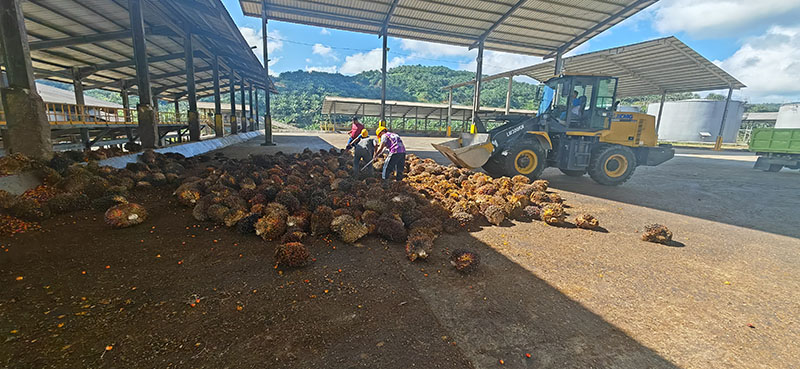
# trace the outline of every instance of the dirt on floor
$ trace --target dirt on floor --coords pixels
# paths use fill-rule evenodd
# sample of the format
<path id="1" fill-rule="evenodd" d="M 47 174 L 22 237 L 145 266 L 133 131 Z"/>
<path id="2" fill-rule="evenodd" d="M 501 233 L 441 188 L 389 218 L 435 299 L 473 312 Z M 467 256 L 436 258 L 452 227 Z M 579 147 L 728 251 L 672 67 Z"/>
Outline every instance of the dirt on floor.
<path id="1" fill-rule="evenodd" d="M 144 368 L 169 367 L 241 368 L 285 367 L 300 368 L 341 368 L 370 367 L 393 368 L 468 368 L 472 367 L 406 277 L 402 249 L 373 238 L 353 246 L 318 239 L 307 244 L 315 260 L 303 269 L 276 268 L 273 255 L 275 246 L 253 235 L 240 235 L 234 230 L 196 222 L 189 211 L 162 193 L 151 192 L 134 199 L 148 208 L 151 216 L 143 224 L 127 229 L 112 229 L 104 223 L 101 212 L 85 211 L 51 219 L 42 224 L 45 231 L 28 233 L 1 240 L 5 252 L 0 252 L 0 273 L 5 281 L 0 294 L 0 328 L 5 341 L 0 347 L 3 368 L 55 368 L 108 367 Z"/>

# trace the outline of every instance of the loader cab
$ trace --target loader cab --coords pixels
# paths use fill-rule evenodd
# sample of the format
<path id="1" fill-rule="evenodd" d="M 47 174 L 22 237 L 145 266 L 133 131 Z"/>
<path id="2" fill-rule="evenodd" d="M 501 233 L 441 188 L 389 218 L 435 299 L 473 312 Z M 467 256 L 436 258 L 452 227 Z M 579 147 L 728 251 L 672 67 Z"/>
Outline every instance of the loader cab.
<path id="1" fill-rule="evenodd" d="M 609 128 L 610 120 L 613 115 L 613 105 L 616 96 L 617 78 L 602 76 L 562 76 L 548 80 L 545 84 L 550 91 L 546 91 L 544 96 L 553 98 L 549 101 L 543 101 L 543 104 L 547 104 L 545 111 L 549 113 L 547 118 L 557 122 L 561 126 L 572 131 L 597 131 Z"/>

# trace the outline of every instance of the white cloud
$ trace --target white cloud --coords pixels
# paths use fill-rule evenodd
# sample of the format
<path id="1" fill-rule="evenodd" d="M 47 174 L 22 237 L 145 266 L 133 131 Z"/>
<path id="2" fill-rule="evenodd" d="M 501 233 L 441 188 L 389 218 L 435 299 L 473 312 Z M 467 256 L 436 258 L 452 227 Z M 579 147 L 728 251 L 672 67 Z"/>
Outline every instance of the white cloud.
<path id="1" fill-rule="evenodd" d="M 715 63 L 748 86 L 742 93 L 755 102 L 769 101 L 782 102 L 800 99 L 800 86 L 797 82 L 797 77 L 800 73 L 800 26 L 792 28 L 775 26 L 766 31 L 763 35 L 749 39 L 730 57 L 723 61 L 715 61 Z"/>
<path id="2" fill-rule="evenodd" d="M 334 65 L 332 66 L 307 66 L 303 69 L 307 72 L 318 72 L 333 73 L 337 73 L 338 69 L 338 67 Z"/>
<path id="3" fill-rule="evenodd" d="M 539 57 L 501 52 L 489 51 L 485 51 L 483 61 L 483 75 L 491 75 L 540 63 L 543 59 Z M 477 63 L 475 59 L 467 63 L 461 64 L 458 69 L 476 72 Z"/>
<path id="4" fill-rule="evenodd" d="M 328 29 L 324 28 L 320 31 L 321 36 L 322 35 L 330 35 L 331 33 Z"/>
<path id="5" fill-rule="evenodd" d="M 729 33 L 741 33 L 751 31 L 754 26 L 769 24 L 783 24 L 796 21 L 800 15 L 800 0 L 663 0 L 655 6 L 655 28 L 662 33 L 686 32 L 695 37 L 731 36 Z"/>
<path id="6" fill-rule="evenodd" d="M 323 45 L 324 44 L 317 43 L 312 46 L 312 53 L 318 55 L 335 60 L 339 60 L 337 56 L 333 53 L 333 49 L 331 47 Z"/>
<path id="7" fill-rule="evenodd" d="M 457 57 L 475 57 L 478 51 L 470 50 L 466 47 L 441 44 L 407 39 L 401 39 L 401 48 L 404 50 L 411 51 L 414 56 L 423 57 L 440 57 L 444 56 Z"/>
<path id="8" fill-rule="evenodd" d="M 311 63 L 312 61 L 312 59 L 310 58 L 306 58 L 305 61 L 307 63 Z"/>
<path id="9" fill-rule="evenodd" d="M 263 64 L 263 35 L 262 31 L 247 27 L 240 27 L 239 29 L 241 33 L 248 45 L 257 47 L 253 49 L 253 52 Z M 276 63 L 279 58 L 274 58 L 273 53 L 281 50 L 283 46 L 282 36 L 278 30 L 273 30 L 268 32 L 268 51 L 270 55 L 270 66 Z"/>
<path id="10" fill-rule="evenodd" d="M 382 63 L 382 48 L 377 48 L 365 53 L 359 53 L 345 57 L 345 61 L 339 70 L 340 73 L 350 75 L 359 73 L 370 70 L 380 70 Z M 405 58 L 400 57 L 396 57 L 387 61 L 387 68 L 392 68 L 401 65 L 405 62 Z"/>

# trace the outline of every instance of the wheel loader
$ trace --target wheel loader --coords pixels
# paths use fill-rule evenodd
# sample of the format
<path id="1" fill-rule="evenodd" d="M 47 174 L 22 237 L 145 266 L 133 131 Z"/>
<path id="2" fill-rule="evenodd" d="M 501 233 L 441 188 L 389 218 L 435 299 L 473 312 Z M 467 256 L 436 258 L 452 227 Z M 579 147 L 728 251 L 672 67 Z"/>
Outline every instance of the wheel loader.
<path id="1" fill-rule="evenodd" d="M 618 78 L 605 76 L 564 75 L 546 81 L 538 116 L 533 117 L 509 115 L 496 116 L 490 120 L 503 123 L 489 131 L 479 118 L 473 123 L 469 133 L 462 133 L 461 137 L 432 146 L 458 166 L 473 169 L 482 168 L 492 176 L 506 176 L 523 175 L 533 179 L 538 178 L 546 167 L 556 167 L 567 176 L 581 176 L 588 173 L 593 180 L 604 185 L 619 185 L 629 179 L 638 165 L 656 166 L 672 158 L 675 154 L 672 145 L 658 145 L 654 117 L 646 114 L 614 111 Z"/>

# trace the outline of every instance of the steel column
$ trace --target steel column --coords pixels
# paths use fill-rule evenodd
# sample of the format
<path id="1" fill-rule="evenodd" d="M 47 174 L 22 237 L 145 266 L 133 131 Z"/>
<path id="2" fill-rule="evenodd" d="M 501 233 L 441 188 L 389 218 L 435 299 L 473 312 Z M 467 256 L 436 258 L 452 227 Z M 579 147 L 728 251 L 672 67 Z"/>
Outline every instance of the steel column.
<path id="1" fill-rule="evenodd" d="M 484 48 L 484 44 L 482 41 L 478 46 L 478 55 L 476 59 L 477 66 L 474 89 L 473 109 L 472 116 L 472 124 L 476 124 L 478 112 L 480 108 L 480 97 L 482 74 L 482 68 Z"/>
<path id="2" fill-rule="evenodd" d="M 190 33 L 186 33 L 184 40 L 185 65 L 186 75 L 187 96 L 189 103 L 187 114 L 187 120 L 189 131 L 190 141 L 200 141 L 200 128 L 197 105 L 196 87 L 194 65 L 194 58 L 193 35 Z"/>
<path id="3" fill-rule="evenodd" d="M 242 121 L 241 124 L 241 132 L 248 132 L 248 121 L 246 101 L 245 88 L 245 79 L 242 77 L 240 80 L 240 92 L 241 114 Z"/>
<path id="4" fill-rule="evenodd" d="M 128 5 L 132 35 L 137 82 L 137 89 L 139 97 L 139 104 L 137 105 L 138 127 L 138 132 L 143 148 L 156 148 L 159 139 L 156 113 L 151 105 L 153 98 L 151 90 L 148 61 L 148 57 L 146 51 L 146 40 L 145 35 L 142 4 L 141 0 L 129 0 Z"/>
<path id="5" fill-rule="evenodd" d="M 666 91 L 662 91 L 662 95 L 660 100 L 659 111 L 656 122 L 656 136 L 658 136 L 662 114 L 663 114 L 663 110 L 665 102 L 666 95 Z"/>
<path id="6" fill-rule="evenodd" d="M 76 105 L 75 110 L 76 116 L 70 119 L 79 122 L 85 122 L 88 120 L 86 116 L 85 98 L 84 91 L 84 87 L 81 81 L 82 77 L 78 68 L 73 68 L 72 72 L 75 101 Z M 85 149 L 90 149 L 91 143 L 88 128 L 79 128 L 80 137 Z"/>
<path id="7" fill-rule="evenodd" d="M 250 117 L 248 122 L 249 126 L 248 131 L 254 131 L 255 129 L 255 125 L 253 117 L 254 117 L 254 98 L 253 94 L 254 88 L 252 82 L 249 86 L 248 92 L 250 109 L 249 110 Z"/>
<path id="8" fill-rule="evenodd" d="M 450 129 L 451 131 L 452 115 L 453 95 L 453 88 L 449 89 L 448 99 L 447 120 L 448 134 Z"/>
<path id="9" fill-rule="evenodd" d="M 236 78 L 232 71 L 229 78 L 230 92 L 230 96 L 231 110 L 229 120 L 231 128 L 231 134 L 238 134 L 238 124 L 236 114 L 236 91 L 235 84 Z"/>
<path id="10" fill-rule="evenodd" d="M 215 137 L 223 137 L 224 133 L 221 111 L 220 81 L 219 68 L 219 59 L 217 55 L 212 58 L 213 89 L 214 91 L 214 123 Z"/>
<path id="11" fill-rule="evenodd" d="M 561 73 L 563 69 L 563 54 L 560 50 L 556 53 L 555 58 L 555 63 L 554 76 L 558 76 L 562 74 Z"/>
<path id="12" fill-rule="evenodd" d="M 388 41 L 387 40 L 388 38 L 385 32 L 382 36 L 382 58 L 381 81 L 381 120 L 385 124 L 386 95 L 387 75 L 387 57 L 388 49 L 387 45 Z"/>
<path id="13" fill-rule="evenodd" d="M 733 87 L 730 87 L 727 96 L 721 123 L 720 122 L 720 127 L 718 135 L 715 143 L 714 150 L 718 151 L 722 149 L 721 148 L 723 141 L 723 136 L 726 118 L 727 118 L 729 105 L 732 97 Z"/>
<path id="14" fill-rule="evenodd" d="M 24 16 L 20 0 L 1 0 L 0 5 L 0 49 L 5 65 L 8 85 L 0 88 L 0 93 L 5 111 L 7 126 L 3 136 L 4 147 L 7 154 L 20 153 L 29 157 L 39 159 L 49 159 L 52 155 L 52 148 L 50 128 L 43 101 L 36 89 Z"/>
<path id="15" fill-rule="evenodd" d="M 505 108 L 505 113 L 507 116 L 510 112 L 510 106 L 512 90 L 513 79 L 513 75 L 509 77 L 509 81 L 507 91 L 506 101 Z"/>
<path id="16" fill-rule="evenodd" d="M 124 87 L 120 92 L 122 103 L 122 104 L 124 111 L 124 119 L 126 123 L 132 122 L 131 121 L 130 106 L 128 90 Z"/>
<path id="17" fill-rule="evenodd" d="M 265 132 L 265 140 L 262 146 L 270 146 L 274 145 L 273 141 L 272 132 L 270 89 L 271 91 L 269 72 L 268 34 L 268 19 L 266 16 L 266 0 L 262 1 L 262 13 L 263 55 L 265 74 L 265 118 L 264 122 Z"/>
<path id="18" fill-rule="evenodd" d="M 254 102 L 255 100 L 254 113 L 253 118 L 254 116 L 255 124 L 254 129 L 257 130 L 259 129 L 259 119 L 260 121 L 258 98 L 259 97 L 258 88 L 254 88 L 252 92 L 256 95 L 253 98 Z"/>

